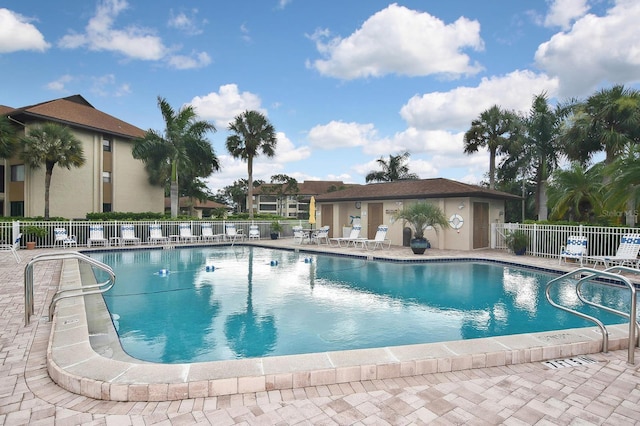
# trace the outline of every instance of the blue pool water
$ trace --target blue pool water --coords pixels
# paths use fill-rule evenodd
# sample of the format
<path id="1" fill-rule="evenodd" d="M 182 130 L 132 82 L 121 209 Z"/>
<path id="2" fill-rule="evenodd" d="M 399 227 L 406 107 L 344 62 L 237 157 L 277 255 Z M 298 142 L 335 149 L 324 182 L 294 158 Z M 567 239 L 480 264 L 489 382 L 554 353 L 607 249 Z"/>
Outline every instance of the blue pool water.
<path id="1" fill-rule="evenodd" d="M 103 296 L 113 317 L 124 351 L 141 360 L 165 363 L 182 363 L 402 345 L 455 340 L 591 326 L 591 323 L 551 307 L 544 297 L 544 286 L 554 276 L 541 272 L 484 262 L 396 263 L 266 249 L 257 247 L 237 246 L 91 253 L 92 257 L 114 267 L 118 283 Z M 619 289 L 601 286 L 585 287 L 584 291 L 596 299 L 628 312 L 628 296 Z M 568 282 L 555 287 L 553 298 L 576 308 L 581 304 Z M 597 312 L 605 324 L 625 322 L 622 318 Z M 583 312 L 594 312 L 585 306 Z"/>

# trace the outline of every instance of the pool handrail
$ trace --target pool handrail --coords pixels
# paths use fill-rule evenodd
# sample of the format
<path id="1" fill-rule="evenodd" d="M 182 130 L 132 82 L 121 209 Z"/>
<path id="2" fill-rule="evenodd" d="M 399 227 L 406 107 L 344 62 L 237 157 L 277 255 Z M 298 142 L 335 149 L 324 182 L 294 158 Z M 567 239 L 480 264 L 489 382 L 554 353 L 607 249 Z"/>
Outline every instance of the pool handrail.
<path id="1" fill-rule="evenodd" d="M 634 365 L 634 349 L 639 342 L 639 333 L 640 327 L 636 320 L 636 302 L 637 298 L 635 286 L 629 279 L 619 274 L 621 272 L 640 273 L 638 269 L 622 266 L 613 266 L 602 271 L 593 268 L 585 267 L 581 267 L 572 271 L 555 278 L 548 282 L 545 291 L 545 295 L 548 302 L 555 307 L 595 323 L 600 329 L 603 337 L 602 352 L 608 352 L 608 332 L 605 326 L 601 321 L 594 317 L 570 308 L 560 305 L 552 300 L 550 293 L 552 285 L 567 278 L 575 278 L 577 274 L 581 276 L 576 283 L 576 294 L 581 301 L 586 304 L 629 319 L 628 352 L 628 363 Z M 581 289 L 584 282 L 592 280 L 598 277 L 620 282 L 624 284 L 630 291 L 631 295 L 629 315 L 617 310 L 585 299 L 582 294 Z M 612 285 L 605 282 L 594 281 L 592 282 L 603 285 Z"/>
<path id="2" fill-rule="evenodd" d="M 53 310 L 58 301 L 63 299 L 82 295 L 99 294 L 108 291 L 115 283 L 116 278 L 115 273 L 111 267 L 80 252 L 72 251 L 68 252 L 46 253 L 35 256 L 25 265 L 24 280 L 25 314 L 25 326 L 29 325 L 31 316 L 34 312 L 33 277 L 33 270 L 34 264 L 43 261 L 71 259 L 75 259 L 83 261 L 104 271 L 109 275 L 109 279 L 104 282 L 82 287 L 79 289 L 58 290 L 52 299 L 49 309 L 49 318 L 52 319 Z M 65 294 L 76 290 L 81 290 L 81 293 Z M 93 289 L 99 290 L 87 291 Z"/>

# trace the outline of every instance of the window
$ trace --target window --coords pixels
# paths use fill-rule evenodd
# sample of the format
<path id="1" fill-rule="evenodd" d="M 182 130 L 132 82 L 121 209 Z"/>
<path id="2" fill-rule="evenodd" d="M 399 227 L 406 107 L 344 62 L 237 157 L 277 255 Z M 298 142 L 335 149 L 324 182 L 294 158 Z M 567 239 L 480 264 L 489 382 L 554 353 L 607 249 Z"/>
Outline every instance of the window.
<path id="1" fill-rule="evenodd" d="M 103 172 L 103 183 L 111 183 L 111 172 Z"/>
<path id="2" fill-rule="evenodd" d="M 10 215 L 13 217 L 23 217 L 24 215 L 24 201 L 14 201 L 10 203 Z"/>
<path id="3" fill-rule="evenodd" d="M 112 204 L 110 203 L 103 203 L 103 212 L 111 212 L 112 210 Z"/>
<path id="4" fill-rule="evenodd" d="M 22 165 L 12 165 L 11 168 L 11 181 L 14 182 L 24 182 L 25 171 L 25 167 L 23 163 Z"/>
<path id="5" fill-rule="evenodd" d="M 107 152 L 111 152 L 112 150 L 112 142 L 109 138 L 103 137 L 102 143 L 103 147 L 103 151 Z"/>
<path id="6" fill-rule="evenodd" d="M 270 204 L 260 204 L 260 211 L 276 211 L 276 205 Z"/>

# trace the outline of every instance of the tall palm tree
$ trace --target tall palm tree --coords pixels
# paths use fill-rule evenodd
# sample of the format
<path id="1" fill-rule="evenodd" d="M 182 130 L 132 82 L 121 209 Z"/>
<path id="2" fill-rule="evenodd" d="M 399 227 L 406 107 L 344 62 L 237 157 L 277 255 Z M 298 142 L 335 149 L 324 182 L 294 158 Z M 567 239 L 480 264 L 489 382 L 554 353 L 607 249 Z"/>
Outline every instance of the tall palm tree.
<path id="1" fill-rule="evenodd" d="M 600 212 L 602 205 L 602 192 L 603 187 L 601 179 L 603 168 L 601 163 L 594 166 L 587 170 L 580 162 L 573 162 L 569 169 L 563 170 L 559 169 L 553 175 L 553 182 L 549 189 L 549 198 L 550 204 L 554 206 L 551 212 L 551 217 L 555 219 L 567 218 L 570 220 L 587 220 L 590 213 L 596 214 Z"/>
<path id="2" fill-rule="evenodd" d="M 489 151 L 490 156 L 489 175 L 489 183 L 490 189 L 495 189 L 495 183 L 496 167 L 495 162 L 497 154 L 505 153 L 508 146 L 515 136 L 516 125 L 518 119 L 515 113 L 504 110 L 495 105 L 480 114 L 478 118 L 472 121 L 471 128 L 464 134 L 464 154 L 472 154 L 478 151 L 482 147 L 486 147 Z"/>
<path id="3" fill-rule="evenodd" d="M 44 216 L 45 220 L 50 218 L 49 212 L 50 187 L 54 166 L 57 164 L 70 170 L 73 167 L 80 167 L 85 163 L 85 159 L 81 142 L 74 136 L 69 128 L 55 123 L 47 123 L 30 128 L 27 135 L 21 139 L 21 150 L 20 157 L 26 164 L 35 169 L 45 166 L 45 193 Z"/>
<path id="4" fill-rule="evenodd" d="M 372 171 L 367 174 L 366 179 L 367 183 L 374 181 L 379 182 L 388 182 L 400 180 L 410 180 L 419 179 L 418 175 L 413 173 L 409 173 L 409 169 L 405 162 L 410 158 L 410 153 L 407 151 L 397 155 L 390 155 L 388 163 L 382 157 L 375 161 L 382 167 L 382 171 Z"/>
<path id="5" fill-rule="evenodd" d="M 179 206 L 179 184 L 180 176 L 187 177 L 206 177 L 220 168 L 218 160 L 213 148 L 205 136 L 207 132 L 216 132 L 215 126 L 207 121 L 199 120 L 193 106 L 185 106 L 176 112 L 163 97 L 158 97 L 158 105 L 165 123 L 165 129 L 161 132 L 149 129 L 144 137 L 134 140 L 133 157 L 142 160 L 149 175 L 149 181 L 153 184 L 164 186 L 169 180 L 171 203 L 171 217 L 177 217 Z"/>
<path id="6" fill-rule="evenodd" d="M 635 226 L 635 221 L 637 200 L 640 200 L 640 145 L 630 145 L 611 165 L 606 167 L 605 172 L 611 179 L 607 187 L 607 192 L 604 200 L 607 209 L 615 213 L 615 217 L 621 216 L 625 216 L 627 226 Z"/>
<path id="7" fill-rule="evenodd" d="M 16 131 L 15 127 L 11 124 L 10 120 L 5 116 L 0 116 L 0 158 L 10 158 L 15 152 L 17 145 Z"/>
<path id="8" fill-rule="evenodd" d="M 235 158 L 239 158 L 247 162 L 248 176 L 247 188 L 248 190 L 248 201 L 249 217 L 253 219 L 253 159 L 261 153 L 270 158 L 274 156 L 277 143 L 276 133 L 274 128 L 263 114 L 257 111 L 246 111 L 235 117 L 234 121 L 228 125 L 228 130 L 234 133 L 226 138 L 226 147 L 229 153 Z"/>

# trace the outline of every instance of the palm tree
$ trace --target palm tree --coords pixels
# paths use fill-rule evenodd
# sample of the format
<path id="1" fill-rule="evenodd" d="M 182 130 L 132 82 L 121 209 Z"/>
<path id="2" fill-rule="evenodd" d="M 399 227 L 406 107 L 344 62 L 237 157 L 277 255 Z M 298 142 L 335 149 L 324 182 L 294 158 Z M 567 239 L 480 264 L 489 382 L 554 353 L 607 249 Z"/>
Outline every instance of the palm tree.
<path id="1" fill-rule="evenodd" d="M 597 213 L 601 210 L 602 202 L 602 164 L 595 165 L 588 170 L 579 162 L 573 162 L 568 170 L 557 170 L 553 175 L 552 184 L 549 189 L 549 201 L 554 206 L 551 212 L 551 217 L 555 219 L 561 219 L 567 217 L 571 220 L 578 220 L 583 221 L 587 220 L 590 213 Z"/>
<path id="2" fill-rule="evenodd" d="M 73 167 L 81 167 L 85 162 L 83 150 L 81 142 L 74 136 L 69 128 L 55 123 L 46 123 L 29 129 L 28 135 L 21 139 L 21 150 L 20 157 L 26 164 L 35 169 L 45 166 L 45 195 L 44 216 L 45 220 L 49 219 L 49 209 L 50 187 L 54 166 L 57 164 L 70 170 Z"/>
<path id="3" fill-rule="evenodd" d="M 635 226 L 636 204 L 640 197 L 640 145 L 632 145 L 627 148 L 623 154 L 614 161 L 611 165 L 606 167 L 605 172 L 612 179 L 607 186 L 607 190 L 605 198 L 606 209 L 616 212 L 615 217 L 625 216 L 627 226 Z M 618 214 L 623 211 L 625 214 Z"/>
<path id="4" fill-rule="evenodd" d="M 153 184 L 164 186 L 169 180 L 171 203 L 171 216 L 176 218 L 178 214 L 179 190 L 179 184 L 180 176 L 187 177 L 187 172 L 191 178 L 198 177 L 206 177 L 220 168 L 217 157 L 210 143 L 205 137 L 207 131 L 216 132 L 215 126 L 207 121 L 199 120 L 193 107 L 188 105 L 176 112 L 163 97 L 158 97 L 158 103 L 165 125 L 164 132 L 159 132 L 151 129 L 146 132 L 144 137 L 134 140 L 133 157 L 142 160 L 149 175 L 149 181 Z"/>
<path id="5" fill-rule="evenodd" d="M 248 174 L 248 180 L 247 184 L 249 217 L 253 219 L 253 160 L 261 152 L 270 158 L 274 156 L 277 142 L 276 133 L 274 128 L 269 122 L 264 115 L 257 111 L 246 111 L 235 117 L 234 121 L 228 125 L 228 130 L 235 133 L 227 137 L 226 142 L 226 147 L 229 153 L 235 158 L 239 158 L 247 162 Z"/>
<path id="6" fill-rule="evenodd" d="M 400 180 L 412 180 L 419 179 L 418 175 L 413 173 L 409 173 L 409 168 L 405 163 L 410 157 L 410 152 L 406 152 L 396 155 L 390 155 L 388 163 L 382 157 L 375 161 L 382 167 L 382 171 L 372 171 L 367 174 L 366 181 L 368 183 L 373 181 L 378 182 L 390 182 Z"/>
<path id="7" fill-rule="evenodd" d="M 0 158 L 10 158 L 14 153 L 17 146 L 16 141 L 16 131 L 15 127 L 11 124 L 10 120 L 5 116 L 0 116 Z"/>
<path id="8" fill-rule="evenodd" d="M 504 153 L 509 145 L 514 139 L 516 131 L 516 126 L 518 119 L 515 113 L 500 109 L 496 104 L 480 114 L 479 118 L 472 121 L 471 128 L 464 134 L 464 154 L 470 154 L 475 153 L 482 147 L 486 147 L 489 151 L 490 156 L 489 175 L 489 185 L 490 189 L 495 189 L 495 180 L 496 170 L 495 161 L 497 154 Z"/>

